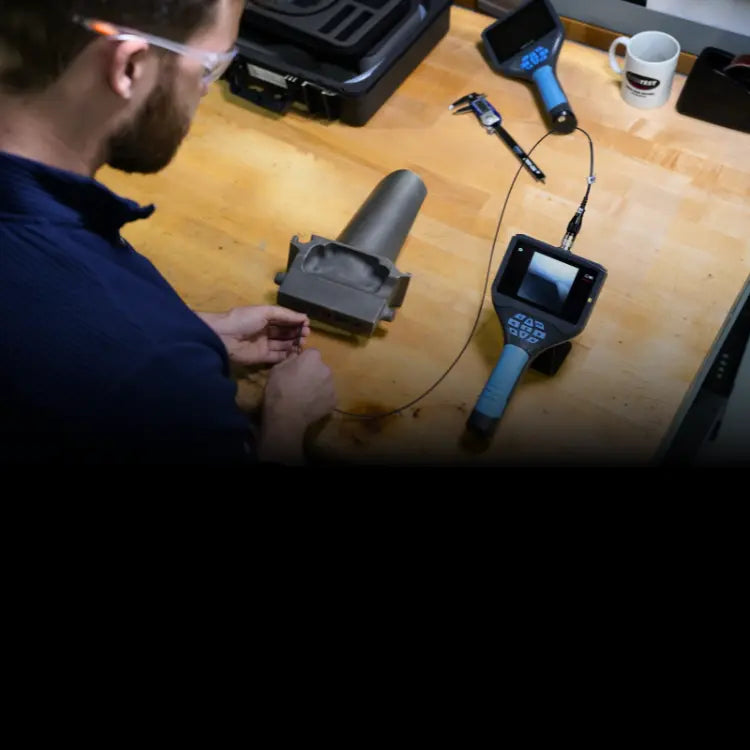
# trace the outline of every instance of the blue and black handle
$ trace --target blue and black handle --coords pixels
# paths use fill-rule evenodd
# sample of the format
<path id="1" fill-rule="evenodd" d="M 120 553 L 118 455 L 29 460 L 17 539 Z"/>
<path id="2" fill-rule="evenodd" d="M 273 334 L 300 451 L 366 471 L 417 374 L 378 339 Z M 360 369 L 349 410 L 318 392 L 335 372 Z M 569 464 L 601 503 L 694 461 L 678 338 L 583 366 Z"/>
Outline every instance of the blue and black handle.
<path id="1" fill-rule="evenodd" d="M 577 120 L 560 85 L 553 67 L 549 65 L 542 65 L 532 72 L 532 80 L 536 85 L 541 97 L 549 119 L 551 128 L 555 133 L 568 134 L 577 128 Z"/>
<path id="2" fill-rule="evenodd" d="M 504 413 L 506 407 L 512 393 L 524 372 L 529 362 L 529 354 L 521 347 L 511 344 L 506 344 L 502 350 L 501 355 L 482 392 L 473 411 L 467 421 L 467 429 L 474 434 L 483 439 L 491 438 Z"/>

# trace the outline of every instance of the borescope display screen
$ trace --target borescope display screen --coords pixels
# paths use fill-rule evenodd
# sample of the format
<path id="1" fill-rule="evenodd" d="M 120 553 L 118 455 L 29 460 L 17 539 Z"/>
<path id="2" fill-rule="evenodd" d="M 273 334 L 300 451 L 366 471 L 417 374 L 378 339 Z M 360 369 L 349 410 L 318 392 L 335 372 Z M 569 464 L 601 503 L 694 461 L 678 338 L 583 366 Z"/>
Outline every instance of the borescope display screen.
<path id="1" fill-rule="evenodd" d="M 561 318 L 573 324 L 577 324 L 584 310 L 599 274 L 595 268 L 590 268 L 574 263 L 569 263 L 530 247 L 519 244 L 515 249 L 496 288 L 500 293 L 528 303 L 540 310 Z"/>
<path id="2" fill-rule="evenodd" d="M 544 0 L 536 0 L 513 14 L 505 20 L 488 29 L 484 36 L 485 41 L 491 48 L 500 63 L 505 62 L 520 52 L 526 47 L 557 28 L 556 21 L 549 11 Z"/>

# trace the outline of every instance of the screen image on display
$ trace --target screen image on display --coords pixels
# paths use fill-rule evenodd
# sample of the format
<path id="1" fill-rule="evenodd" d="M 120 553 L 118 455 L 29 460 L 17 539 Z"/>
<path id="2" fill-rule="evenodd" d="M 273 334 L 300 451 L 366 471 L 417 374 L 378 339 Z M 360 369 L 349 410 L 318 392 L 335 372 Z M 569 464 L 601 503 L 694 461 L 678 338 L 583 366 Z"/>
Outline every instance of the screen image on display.
<path id="1" fill-rule="evenodd" d="M 554 258 L 535 252 L 518 291 L 518 296 L 555 314 L 560 314 L 569 295 L 579 269 Z"/>

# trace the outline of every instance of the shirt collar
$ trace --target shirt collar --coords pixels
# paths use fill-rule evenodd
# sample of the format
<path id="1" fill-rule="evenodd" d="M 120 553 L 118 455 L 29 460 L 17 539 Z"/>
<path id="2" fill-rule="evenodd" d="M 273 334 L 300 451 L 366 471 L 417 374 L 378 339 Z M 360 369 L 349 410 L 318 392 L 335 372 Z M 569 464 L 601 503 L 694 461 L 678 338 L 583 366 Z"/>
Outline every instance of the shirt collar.
<path id="1" fill-rule="evenodd" d="M 150 217 L 156 209 L 153 205 L 143 207 L 135 202 L 118 196 L 96 180 L 0 151 L 0 216 L 27 216 L 36 221 L 82 225 L 104 233 L 119 232 L 126 223 Z"/>

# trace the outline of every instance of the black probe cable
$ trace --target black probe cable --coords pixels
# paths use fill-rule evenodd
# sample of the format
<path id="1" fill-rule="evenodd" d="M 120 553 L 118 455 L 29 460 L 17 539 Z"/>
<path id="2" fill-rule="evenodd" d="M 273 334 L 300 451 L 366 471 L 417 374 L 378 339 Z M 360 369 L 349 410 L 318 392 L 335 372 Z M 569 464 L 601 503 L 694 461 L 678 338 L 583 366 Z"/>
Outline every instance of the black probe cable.
<path id="1" fill-rule="evenodd" d="M 459 353 L 451 364 L 438 380 L 419 396 L 401 407 L 384 413 L 372 414 L 353 413 L 337 409 L 333 411 L 340 415 L 362 419 L 381 419 L 401 412 L 416 404 L 428 395 L 445 379 L 462 357 L 474 336 L 480 320 L 491 272 L 497 241 L 508 203 L 518 178 L 525 165 L 521 164 L 516 171 L 505 198 L 498 220 L 492 243 L 484 285 L 477 314 L 468 338 Z M 576 129 L 584 134 L 588 140 L 590 152 L 590 165 L 588 183 L 585 195 L 578 210 L 570 222 L 564 241 L 571 237 L 568 249 L 572 246 L 573 241 L 580 230 L 584 211 L 589 197 L 591 186 L 595 180 L 594 165 L 594 151 L 593 142 L 589 134 L 578 126 Z M 554 131 L 549 131 L 532 146 L 528 153 L 529 158 L 535 150 L 548 136 L 552 135 Z"/>
<path id="2" fill-rule="evenodd" d="M 567 228 L 566 233 L 561 244 L 561 248 L 569 253 L 577 236 L 580 231 L 592 184 L 595 182 L 594 159 L 594 152 L 593 141 L 587 132 L 579 127 L 575 127 L 587 137 L 589 143 L 590 157 L 590 167 L 587 188 L 583 199 L 576 213 L 570 221 Z"/>

